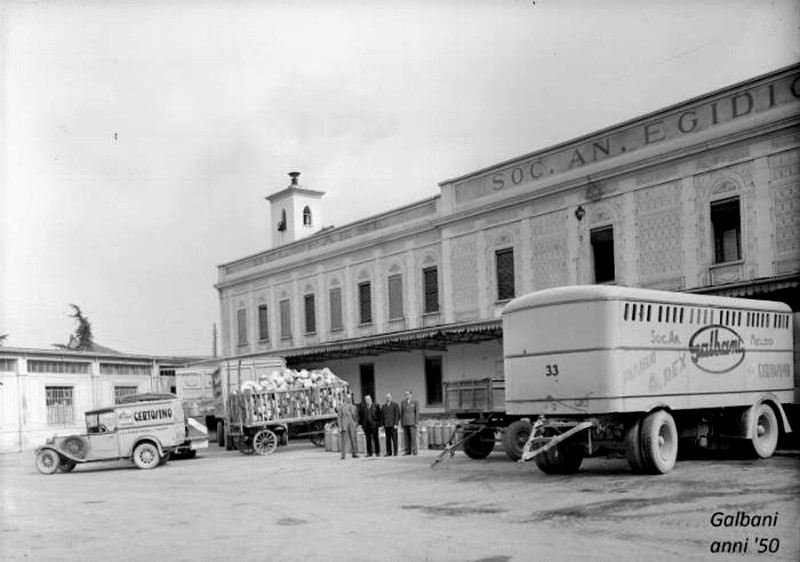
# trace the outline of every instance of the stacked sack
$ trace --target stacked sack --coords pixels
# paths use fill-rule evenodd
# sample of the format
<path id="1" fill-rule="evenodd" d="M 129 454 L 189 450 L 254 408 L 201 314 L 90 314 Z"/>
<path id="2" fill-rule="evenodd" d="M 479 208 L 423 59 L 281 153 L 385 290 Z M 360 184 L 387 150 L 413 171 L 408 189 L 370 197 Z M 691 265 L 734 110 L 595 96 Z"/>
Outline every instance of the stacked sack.
<path id="1" fill-rule="evenodd" d="M 296 371 L 289 369 L 271 372 L 260 376 L 258 381 L 248 381 L 242 384 L 240 390 L 235 392 L 241 398 L 239 402 L 245 410 L 244 418 L 253 422 L 293 419 L 335 414 L 337 406 L 342 402 L 349 391 L 346 382 L 335 375 L 328 368 L 320 370 L 307 371 L 307 370 Z"/>

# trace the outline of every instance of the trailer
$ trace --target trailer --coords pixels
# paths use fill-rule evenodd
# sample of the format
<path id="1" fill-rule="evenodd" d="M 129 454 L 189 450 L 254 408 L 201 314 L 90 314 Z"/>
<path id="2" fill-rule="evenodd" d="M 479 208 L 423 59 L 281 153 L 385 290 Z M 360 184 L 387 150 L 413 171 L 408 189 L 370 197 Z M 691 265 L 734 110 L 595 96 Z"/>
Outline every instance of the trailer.
<path id="1" fill-rule="evenodd" d="M 292 390 L 246 390 L 229 395 L 227 408 L 229 424 L 227 437 L 242 453 L 263 455 L 272 453 L 279 444 L 284 445 L 288 443 L 289 437 L 309 437 L 316 446 L 324 446 L 324 434 L 325 424 L 336 419 L 336 408 L 344 401 L 344 397 L 349 394 L 349 385 L 343 382 L 339 384 L 327 384 Z"/>
<path id="2" fill-rule="evenodd" d="M 228 450 L 237 449 L 246 454 L 270 454 L 278 446 L 287 445 L 290 439 L 307 438 L 316 446 L 323 447 L 325 424 L 336 419 L 336 408 L 350 391 L 348 384 L 325 369 L 311 372 L 303 371 L 299 373 L 288 369 L 282 357 L 260 355 L 217 360 L 212 376 L 214 411 L 218 443 Z M 291 384 L 277 387 L 274 382 L 281 379 L 284 383 L 291 378 Z"/>
<path id="3" fill-rule="evenodd" d="M 792 311 L 783 303 L 598 285 L 563 287 L 529 294 L 512 301 L 503 309 L 504 407 L 489 407 L 488 399 L 497 390 L 496 386 L 472 389 L 477 416 L 466 424 L 462 440 L 466 454 L 475 457 L 468 451 L 491 452 L 497 434 L 502 434 L 507 453 L 523 462 L 533 459 L 544 473 L 571 473 L 578 470 L 585 456 L 621 450 L 635 472 L 662 474 L 671 471 L 676 461 L 679 448 L 740 448 L 761 459 L 774 453 L 780 432 L 792 431 L 783 406 L 795 402 Z M 445 388 L 465 404 L 469 384 Z M 459 444 L 452 440 L 443 453 L 452 453 Z"/>

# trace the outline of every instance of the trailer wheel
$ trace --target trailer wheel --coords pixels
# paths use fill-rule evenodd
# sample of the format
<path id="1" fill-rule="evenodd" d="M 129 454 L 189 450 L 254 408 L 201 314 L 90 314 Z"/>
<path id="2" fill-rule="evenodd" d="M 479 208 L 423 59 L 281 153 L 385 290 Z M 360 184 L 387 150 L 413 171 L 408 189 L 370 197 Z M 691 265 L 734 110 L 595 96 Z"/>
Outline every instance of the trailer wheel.
<path id="1" fill-rule="evenodd" d="M 641 420 L 637 418 L 634 422 L 629 424 L 626 428 L 625 433 L 625 456 L 633 472 L 638 473 L 643 473 L 647 471 L 647 467 L 642 456 L 641 441 Z"/>
<path id="2" fill-rule="evenodd" d="M 522 458 L 524 447 L 530 437 L 532 429 L 532 424 L 526 420 L 518 420 L 509 425 L 505 430 L 503 434 L 503 447 L 508 457 L 515 462 Z"/>
<path id="3" fill-rule="evenodd" d="M 676 425 L 672 416 L 666 410 L 658 410 L 645 417 L 641 429 L 641 450 L 644 466 L 647 471 L 654 474 L 665 474 L 671 471 L 675 464 L 677 458 L 678 444 L 678 437 Z"/>
<path id="4" fill-rule="evenodd" d="M 59 465 L 59 455 L 54 451 L 49 449 L 45 449 L 38 452 L 35 460 L 36 468 L 40 473 L 48 475 L 55 473 L 58 469 Z"/>
<path id="5" fill-rule="evenodd" d="M 256 454 L 261 455 L 271 454 L 276 448 L 278 443 L 278 438 L 274 432 L 268 429 L 264 429 L 255 434 L 253 438 L 253 447 Z"/>
<path id="6" fill-rule="evenodd" d="M 477 460 L 485 458 L 493 451 L 495 444 L 495 436 L 493 428 L 484 428 L 464 442 L 463 447 L 465 453 L 469 458 Z"/>
<path id="7" fill-rule="evenodd" d="M 158 448 L 152 442 L 143 442 L 136 446 L 133 453 L 133 462 L 138 468 L 148 470 L 154 468 L 160 464 L 161 458 Z"/>
<path id="8" fill-rule="evenodd" d="M 218 444 L 221 448 L 225 446 L 225 425 L 222 420 L 218 420 L 216 425 L 217 439 Z"/>
<path id="9" fill-rule="evenodd" d="M 534 459 L 537 466 L 540 470 L 546 474 L 573 474 L 579 470 L 584 456 L 584 451 L 582 446 L 562 442 L 546 451 L 537 455 Z M 547 439 L 536 439 L 532 445 L 532 450 L 547 444 Z"/>
<path id="10" fill-rule="evenodd" d="M 759 458 L 769 458 L 774 452 L 776 448 L 779 435 L 779 429 L 777 417 L 773 409 L 768 404 L 762 403 L 754 408 L 755 427 L 751 438 L 752 452 Z"/>

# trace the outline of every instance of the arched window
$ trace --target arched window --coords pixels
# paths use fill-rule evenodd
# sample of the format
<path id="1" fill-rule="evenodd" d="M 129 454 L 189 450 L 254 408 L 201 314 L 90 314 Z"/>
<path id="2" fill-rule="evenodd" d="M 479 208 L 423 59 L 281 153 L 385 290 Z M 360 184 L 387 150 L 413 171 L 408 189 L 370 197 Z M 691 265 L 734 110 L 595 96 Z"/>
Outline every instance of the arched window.
<path id="1" fill-rule="evenodd" d="M 281 212 L 281 218 L 277 226 L 278 231 L 281 232 L 285 231 L 287 227 L 286 218 L 286 212 L 284 208 Z"/>
<path id="2" fill-rule="evenodd" d="M 312 216 L 311 209 L 307 206 L 305 206 L 303 210 L 303 225 L 306 226 L 312 226 Z"/>

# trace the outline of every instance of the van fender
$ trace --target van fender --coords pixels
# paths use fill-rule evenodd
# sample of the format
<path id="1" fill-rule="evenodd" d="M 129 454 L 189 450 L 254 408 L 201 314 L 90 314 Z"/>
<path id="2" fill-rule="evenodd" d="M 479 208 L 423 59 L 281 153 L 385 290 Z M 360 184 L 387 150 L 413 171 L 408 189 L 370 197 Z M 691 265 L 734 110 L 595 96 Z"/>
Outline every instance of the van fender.
<path id="1" fill-rule="evenodd" d="M 153 443 L 157 448 L 159 452 L 159 456 L 163 457 L 166 454 L 159 439 L 152 435 L 144 435 L 137 439 L 133 444 L 129 452 L 129 456 L 133 457 L 132 456 L 137 446 L 143 442 L 148 441 Z"/>
<path id="2" fill-rule="evenodd" d="M 743 438 L 750 439 L 755 435 L 757 420 L 754 414 L 758 406 L 765 403 L 773 407 L 779 414 L 779 419 L 785 433 L 791 433 L 792 431 L 788 418 L 781 403 L 779 398 L 775 395 L 771 393 L 764 393 L 754 404 L 743 412 L 741 418 L 741 426 L 743 430 Z"/>

